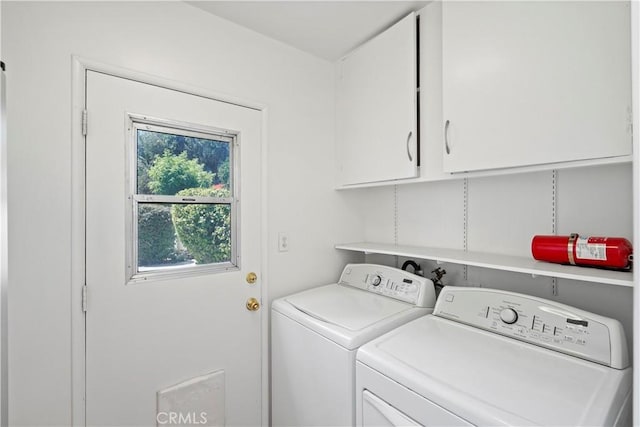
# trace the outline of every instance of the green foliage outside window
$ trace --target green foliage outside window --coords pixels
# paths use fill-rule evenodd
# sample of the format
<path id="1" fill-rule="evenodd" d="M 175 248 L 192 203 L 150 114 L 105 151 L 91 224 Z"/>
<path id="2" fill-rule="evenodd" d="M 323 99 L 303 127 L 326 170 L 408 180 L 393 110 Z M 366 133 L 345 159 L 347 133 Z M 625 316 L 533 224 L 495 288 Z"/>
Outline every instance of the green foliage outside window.
<path id="1" fill-rule="evenodd" d="M 170 262 L 175 259 L 178 255 L 175 250 L 175 234 L 171 216 L 171 211 L 169 207 L 165 205 L 155 205 L 145 204 L 139 205 L 138 216 L 138 256 L 140 265 L 155 265 Z"/>
<path id="2" fill-rule="evenodd" d="M 229 184 L 228 172 L 229 168 L 229 144 L 225 142 L 145 130 L 137 130 L 137 145 L 138 181 L 137 186 L 139 194 L 152 194 L 147 185 L 149 181 L 148 172 L 156 159 L 164 154 L 167 150 L 174 155 L 185 152 L 188 159 L 195 159 L 203 166 L 204 170 L 214 174 L 214 185 L 222 184 L 228 188 Z M 226 175 L 220 169 L 226 169 Z"/>
<path id="3" fill-rule="evenodd" d="M 171 210 L 171 214 L 178 237 L 198 264 L 205 264 L 218 262 L 229 261 L 231 256 L 231 241 L 230 206 L 225 204 L 174 204 Z M 180 191 L 177 195 L 184 196 L 217 197 L 228 197 L 229 193 L 227 189 L 205 188 L 191 188 Z"/>
<path id="4" fill-rule="evenodd" d="M 143 266 L 169 265 L 191 260 L 201 264 L 229 261 L 231 257 L 231 210 L 228 204 L 176 204 L 169 205 L 138 204 L 138 265 Z M 224 142 L 143 130 L 138 130 L 137 194 L 215 197 L 230 197 L 229 158 L 229 144 Z"/>
<path id="5" fill-rule="evenodd" d="M 214 174 L 209 172 L 205 171 L 203 165 L 199 163 L 196 159 L 187 159 L 187 152 L 183 152 L 177 156 L 172 154 L 169 150 L 165 150 L 163 154 L 155 159 L 152 166 L 148 171 L 148 175 L 149 179 L 148 186 L 152 193 L 158 195 L 175 195 L 183 189 L 191 188 L 210 187 L 213 182 Z"/>

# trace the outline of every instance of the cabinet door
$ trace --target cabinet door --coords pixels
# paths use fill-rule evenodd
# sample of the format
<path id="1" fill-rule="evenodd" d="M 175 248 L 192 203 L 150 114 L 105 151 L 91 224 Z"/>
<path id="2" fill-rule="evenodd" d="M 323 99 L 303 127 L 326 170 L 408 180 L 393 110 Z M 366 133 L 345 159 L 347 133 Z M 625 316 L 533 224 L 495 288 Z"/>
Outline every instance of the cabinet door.
<path id="1" fill-rule="evenodd" d="M 443 162 L 445 171 L 454 172 L 500 168 L 631 155 L 630 5 L 626 2 L 600 2 L 578 1 L 556 2 L 503 2 L 443 2 L 443 95 L 445 150 Z"/>
<path id="2" fill-rule="evenodd" d="M 416 129 L 417 105 L 416 77 L 417 73 L 416 24 L 415 13 L 411 13 L 401 21 L 339 61 L 337 65 L 337 127 L 338 185 L 346 185 L 417 177 L 418 154 Z"/>

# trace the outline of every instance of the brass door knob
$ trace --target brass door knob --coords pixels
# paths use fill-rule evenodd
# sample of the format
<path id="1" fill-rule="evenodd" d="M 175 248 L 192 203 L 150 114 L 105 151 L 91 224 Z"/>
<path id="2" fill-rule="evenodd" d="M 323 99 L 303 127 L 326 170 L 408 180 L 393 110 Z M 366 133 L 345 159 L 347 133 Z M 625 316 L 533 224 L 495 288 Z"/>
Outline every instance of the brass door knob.
<path id="1" fill-rule="evenodd" d="M 255 298 L 249 298 L 246 303 L 246 306 L 247 310 L 251 311 L 255 311 L 259 310 L 260 306 L 260 305 L 259 301 Z"/>
<path id="2" fill-rule="evenodd" d="M 247 274 L 246 279 L 247 283 L 252 284 L 256 283 L 257 277 L 256 273 L 252 272 L 251 272 Z"/>

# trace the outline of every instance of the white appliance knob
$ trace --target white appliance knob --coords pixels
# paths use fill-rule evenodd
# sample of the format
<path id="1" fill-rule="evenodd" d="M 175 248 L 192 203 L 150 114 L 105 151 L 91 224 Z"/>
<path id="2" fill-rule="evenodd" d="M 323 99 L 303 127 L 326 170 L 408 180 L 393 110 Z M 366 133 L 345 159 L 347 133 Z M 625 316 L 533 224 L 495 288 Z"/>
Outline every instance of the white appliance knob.
<path id="1" fill-rule="evenodd" d="M 372 285 L 375 286 L 379 286 L 382 280 L 382 278 L 378 275 L 374 275 L 372 279 Z"/>
<path id="2" fill-rule="evenodd" d="M 514 309 L 510 308 L 504 308 L 500 313 L 500 318 L 503 322 L 508 324 L 512 324 L 516 322 L 518 318 L 518 314 L 517 313 Z"/>

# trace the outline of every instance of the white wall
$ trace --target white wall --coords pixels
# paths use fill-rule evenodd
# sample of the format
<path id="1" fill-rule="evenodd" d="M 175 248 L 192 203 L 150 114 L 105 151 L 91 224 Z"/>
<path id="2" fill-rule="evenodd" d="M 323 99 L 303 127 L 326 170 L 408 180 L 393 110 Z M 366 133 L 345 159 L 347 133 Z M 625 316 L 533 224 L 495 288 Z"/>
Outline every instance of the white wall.
<path id="1" fill-rule="evenodd" d="M 10 293 L 10 424 L 15 425 L 66 425 L 70 424 L 71 364 L 70 310 L 80 299 L 70 293 L 70 233 L 71 175 L 70 166 L 71 58 L 73 54 L 265 104 L 269 109 L 268 136 L 268 164 L 269 290 L 271 298 L 335 280 L 350 255 L 333 250 L 334 242 L 361 239 L 362 230 L 354 200 L 346 194 L 333 192 L 333 69 L 332 65 L 210 15 L 181 2 L 100 3 L 96 2 L 2 2 L 2 51 L 9 68 L 8 102 Z M 277 253 L 277 232 L 290 233 L 290 252 Z"/>

